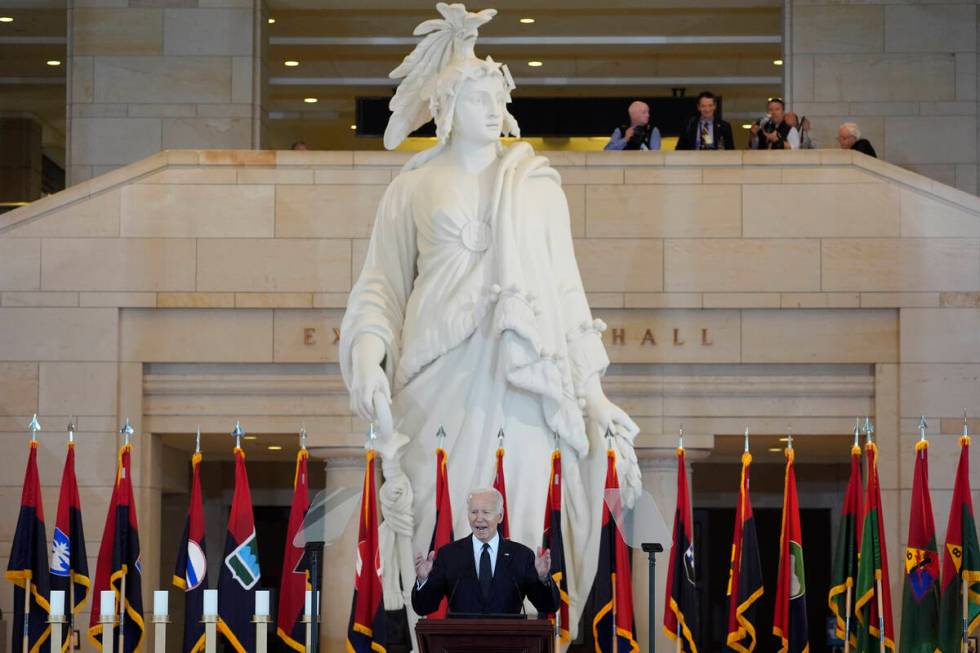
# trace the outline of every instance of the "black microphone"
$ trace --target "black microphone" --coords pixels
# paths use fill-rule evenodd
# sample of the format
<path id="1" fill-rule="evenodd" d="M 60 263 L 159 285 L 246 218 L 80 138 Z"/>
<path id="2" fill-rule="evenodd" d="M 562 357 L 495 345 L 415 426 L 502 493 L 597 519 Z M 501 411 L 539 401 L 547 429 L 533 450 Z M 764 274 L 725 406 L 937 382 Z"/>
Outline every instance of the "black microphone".
<path id="1" fill-rule="evenodd" d="M 453 612 L 452 605 L 452 601 L 456 591 L 461 578 L 457 577 L 454 583 L 451 591 L 448 597 L 447 602 L 447 616 Z"/>

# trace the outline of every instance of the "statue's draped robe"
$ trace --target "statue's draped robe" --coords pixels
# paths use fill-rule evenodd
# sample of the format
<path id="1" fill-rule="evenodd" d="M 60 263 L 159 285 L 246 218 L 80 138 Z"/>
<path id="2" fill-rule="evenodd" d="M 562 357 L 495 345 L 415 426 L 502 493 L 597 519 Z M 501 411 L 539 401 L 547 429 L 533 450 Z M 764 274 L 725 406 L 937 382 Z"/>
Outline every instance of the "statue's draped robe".
<path id="1" fill-rule="evenodd" d="M 382 499 L 386 522 L 398 526 L 413 517 L 413 551 L 427 552 L 434 524 L 435 437 L 440 425 L 445 429 L 449 479 L 456 537 L 469 533 L 465 502 L 467 490 L 492 485 L 498 429 L 505 431 L 508 515 L 511 538 L 535 549 L 541 543 L 550 459 L 557 435 L 563 456 L 563 529 L 573 628 L 578 621 L 596 570 L 605 468 L 605 443 L 597 425 L 583 418 L 583 384 L 591 375 L 603 373 L 609 362 L 600 336 L 604 325 L 591 316 L 574 256 L 568 207 L 557 173 L 526 144 L 516 144 L 498 155 L 492 194 L 481 202 L 477 176 L 433 162 L 397 175 L 381 201 L 361 276 L 351 292 L 341 332 L 340 355 L 344 378 L 351 383 L 351 348 L 361 334 L 374 334 L 385 343 L 384 367 L 392 386 L 395 431 L 407 437 L 407 444 L 379 443 L 389 484 L 401 465 L 413 492 L 412 504 Z M 408 553 L 401 551 L 402 579 L 415 579 Z M 399 556 L 388 550 L 384 558 L 389 565 Z"/>

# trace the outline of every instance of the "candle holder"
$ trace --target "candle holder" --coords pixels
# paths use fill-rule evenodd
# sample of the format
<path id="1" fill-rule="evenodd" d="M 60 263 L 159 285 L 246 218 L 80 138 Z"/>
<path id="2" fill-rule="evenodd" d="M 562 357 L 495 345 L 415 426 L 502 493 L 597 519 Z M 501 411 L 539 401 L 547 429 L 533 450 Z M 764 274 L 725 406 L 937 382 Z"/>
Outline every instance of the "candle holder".
<path id="1" fill-rule="evenodd" d="M 217 614 L 202 614 L 201 623 L 205 624 L 205 653 L 216 653 L 217 645 L 217 623 L 219 618 Z"/>
<path id="2" fill-rule="evenodd" d="M 272 620 L 271 615 L 254 615 L 252 621 L 255 625 L 256 629 L 256 653 L 267 653 L 268 628 Z"/>

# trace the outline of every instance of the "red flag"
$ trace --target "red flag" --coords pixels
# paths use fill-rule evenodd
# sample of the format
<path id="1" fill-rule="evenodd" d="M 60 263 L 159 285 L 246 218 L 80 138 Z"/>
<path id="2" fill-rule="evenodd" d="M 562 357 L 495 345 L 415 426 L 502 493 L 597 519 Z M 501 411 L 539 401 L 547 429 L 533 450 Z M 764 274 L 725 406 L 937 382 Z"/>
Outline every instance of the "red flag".
<path id="1" fill-rule="evenodd" d="M 245 463 L 245 453 L 237 446 L 234 450 L 235 458 L 235 489 L 228 522 L 223 562 L 220 569 L 218 586 L 219 594 L 219 615 L 218 628 L 237 653 L 250 653 L 256 650 L 256 633 L 252 618 L 255 603 L 254 593 L 258 588 L 261 577 L 258 547 L 249 485 Z"/>
<path id="2" fill-rule="evenodd" d="M 638 653 L 639 645 L 636 639 L 633 609 L 631 575 L 631 551 L 624 541 L 608 506 L 604 500 L 600 541 L 599 563 L 596 575 L 594 589 L 598 609 L 593 620 L 592 629 L 596 653 Z M 619 485 L 615 466 L 616 456 L 614 450 L 608 448 L 605 490 L 619 490 Z"/>
<path id="3" fill-rule="evenodd" d="M 71 609 L 66 611 L 68 632 L 74 632 L 74 615 L 79 612 L 86 602 L 91 582 L 88 573 L 88 563 L 82 523 L 82 515 L 75 471 L 75 450 L 73 442 L 69 442 L 62 478 L 57 514 L 52 543 L 51 568 L 51 589 L 65 591 L 66 606 L 71 605 Z M 64 637 L 62 650 L 67 651 L 71 642 L 71 637 Z M 69 598 L 73 593 L 73 605 Z"/>
<path id="4" fill-rule="evenodd" d="M 742 469 L 739 495 L 735 521 L 730 572 L 727 593 L 729 597 L 727 640 L 728 646 L 740 653 L 752 653 L 757 643 L 757 637 L 754 622 L 755 603 L 764 593 L 758 544 L 749 492 L 749 474 L 752 457 L 747 450 L 742 456 Z"/>
<path id="5" fill-rule="evenodd" d="M 305 623 L 301 621 L 305 600 L 305 591 L 312 588 L 309 582 L 309 572 L 304 561 L 304 548 L 292 545 L 296 534 L 301 529 L 303 520 L 309 507 L 307 467 L 308 451 L 302 447 L 297 454 L 294 482 L 294 492 L 287 529 L 279 596 L 277 624 L 277 634 L 285 644 L 299 652 L 304 653 L 306 649 Z"/>
<path id="6" fill-rule="evenodd" d="M 773 627 L 773 634 L 781 639 L 779 653 L 806 653 L 809 649 L 804 562 L 797 490 L 794 465 L 794 451 L 790 446 L 785 450 L 786 464 L 779 561 Z"/>
<path id="7" fill-rule="evenodd" d="M 203 614 L 203 592 L 208 586 L 204 515 L 199 472 L 199 467 L 202 457 L 200 451 L 192 455 L 192 483 L 190 501 L 183 534 L 180 542 L 172 581 L 174 585 L 185 592 L 185 615 L 183 645 L 183 653 L 199 653 L 204 647 L 204 625 L 201 621 Z"/>
<path id="8" fill-rule="evenodd" d="M 570 601 L 567 588 L 567 580 L 561 523 L 562 492 L 561 473 L 561 452 L 556 448 L 552 454 L 545 514 L 542 547 L 550 550 L 551 562 L 550 576 L 559 588 L 560 598 L 559 619 L 560 641 L 565 642 L 570 641 L 569 622 L 569 611 Z M 552 613 L 547 616 L 553 623 L 556 619 L 556 615 Z"/>
<path id="9" fill-rule="evenodd" d="M 851 470 L 844 500 L 833 563 L 831 586 L 828 596 L 829 607 L 835 618 L 835 633 L 838 638 L 849 637 L 852 648 L 857 645 L 855 620 L 848 621 L 849 616 L 854 614 L 854 591 L 858 567 L 858 556 L 861 540 L 862 510 L 861 487 L 861 448 L 855 443 L 851 451 Z M 850 602 L 848 602 L 847 590 L 851 591 Z M 845 635 L 849 625 L 851 630 Z"/>
<path id="10" fill-rule="evenodd" d="M 932 653 L 936 650 L 939 618 L 939 558 L 928 479 L 928 441 L 923 438 L 915 446 L 916 451 L 910 512 L 909 531 L 906 549 L 901 636 L 900 640 L 903 653 Z"/>
<path id="11" fill-rule="evenodd" d="M 99 550 L 93 595 L 99 597 L 101 592 L 111 590 L 116 594 L 116 612 L 122 621 L 124 648 L 120 653 L 130 653 L 140 649 L 144 634 L 141 581 L 142 565 L 141 561 L 138 526 L 131 480 L 131 445 L 125 444 L 119 451 L 116 477 Z M 88 634 L 90 639 L 101 651 L 103 626 L 99 622 L 100 610 L 92 609 Z M 125 578 L 125 593 L 121 588 Z M 118 651 L 118 645 L 112 649 Z"/>
<path id="12" fill-rule="evenodd" d="M 452 511 L 449 492 L 447 466 L 447 453 L 441 446 L 436 448 L 436 518 L 429 549 L 438 555 L 439 548 L 454 540 Z M 428 616 L 428 618 L 445 618 L 448 610 L 448 602 L 445 597 L 437 610 Z"/>
<path id="13" fill-rule="evenodd" d="M 5 577 L 15 585 L 12 630 L 12 651 L 21 651 L 26 629 L 28 650 L 32 653 L 47 649 L 50 632 L 48 621 L 49 605 L 48 601 L 49 583 L 47 548 L 42 499 L 36 460 L 38 443 L 32 439 L 24 479 L 19 515 L 11 548 L 11 554 Z M 30 590 L 27 615 L 24 614 L 25 593 L 29 584 Z"/>
<path id="14" fill-rule="evenodd" d="M 664 630 L 666 635 L 675 642 L 681 637 L 681 651 L 688 653 L 697 653 L 697 639 L 699 619 L 696 588 L 695 559 L 692 524 L 691 506 L 686 475 L 685 450 L 680 446 L 677 450 L 678 465 L 676 503 L 672 543 L 668 568 L 664 621 Z"/>
<path id="15" fill-rule="evenodd" d="M 977 535 L 970 484 L 969 467 L 970 437 L 965 433 L 960 439 L 960 456 L 957 468 L 947 528 L 942 571 L 942 589 L 940 601 L 939 641 L 937 649 L 945 653 L 959 653 L 964 627 L 968 636 L 980 626 L 980 545 Z"/>
<path id="16" fill-rule="evenodd" d="M 366 460 L 355 568 L 355 584 L 348 630 L 347 643 L 347 653 L 386 653 L 385 615 L 383 597 L 375 486 L 375 450 L 368 450 Z"/>
<path id="17" fill-rule="evenodd" d="M 506 488 L 504 472 L 504 449 L 502 445 L 502 437 L 501 440 L 501 446 L 496 449 L 496 469 L 493 486 L 503 497 L 503 517 L 499 529 L 501 536 L 505 539 L 509 539 L 509 535 Z"/>

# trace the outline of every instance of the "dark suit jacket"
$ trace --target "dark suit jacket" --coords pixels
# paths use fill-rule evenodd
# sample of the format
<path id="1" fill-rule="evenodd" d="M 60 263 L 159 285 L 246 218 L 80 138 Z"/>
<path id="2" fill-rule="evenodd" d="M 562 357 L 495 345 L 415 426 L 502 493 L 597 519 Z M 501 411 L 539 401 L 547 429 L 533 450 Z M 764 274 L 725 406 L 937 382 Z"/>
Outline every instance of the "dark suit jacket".
<path id="1" fill-rule="evenodd" d="M 421 589 L 415 584 L 412 591 L 412 606 L 417 614 L 424 615 L 435 611 L 444 597 L 450 598 L 449 613 L 492 614 L 520 614 L 525 595 L 541 613 L 551 613 L 558 610 L 560 598 L 555 582 L 541 583 L 534 565 L 534 553 L 527 547 L 501 537 L 489 596 L 484 599 L 479 583 L 474 557 L 471 535 L 441 547 L 437 553 L 431 573 Z"/>
<path id="2" fill-rule="evenodd" d="M 861 138 L 854 143 L 851 147 L 851 149 L 861 152 L 869 156 L 877 158 L 876 153 L 873 147 L 867 139 Z"/>
<path id="3" fill-rule="evenodd" d="M 722 149 L 731 150 L 735 149 L 731 126 L 728 122 L 721 120 L 716 117 L 714 120 L 713 133 L 714 146 L 710 149 Z M 675 149 L 678 150 L 695 150 L 697 147 L 697 133 L 700 123 L 700 116 L 690 119 L 680 136 Z"/>

